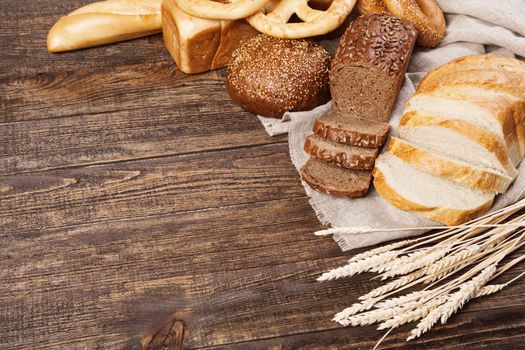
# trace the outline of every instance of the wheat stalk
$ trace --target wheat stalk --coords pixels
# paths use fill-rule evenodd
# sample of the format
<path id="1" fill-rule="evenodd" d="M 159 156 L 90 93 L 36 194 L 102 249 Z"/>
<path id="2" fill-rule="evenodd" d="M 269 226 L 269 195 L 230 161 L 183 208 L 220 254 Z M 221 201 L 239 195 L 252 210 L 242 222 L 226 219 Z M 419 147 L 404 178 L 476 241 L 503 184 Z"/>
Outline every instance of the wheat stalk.
<path id="1" fill-rule="evenodd" d="M 488 284 L 525 259 L 525 255 L 521 255 L 502 266 L 498 267 L 504 257 L 525 246 L 525 214 L 516 216 L 515 213 L 525 207 L 525 198 L 515 204 L 483 216 L 463 225 L 440 228 L 437 232 L 414 239 L 405 240 L 378 247 L 353 256 L 346 265 L 334 269 L 322 274 L 317 280 L 325 281 L 372 271 L 378 274 L 376 278 L 384 279 L 395 278 L 359 297 L 360 301 L 336 314 L 332 320 L 346 326 L 363 326 L 379 322 L 378 330 L 388 330 L 375 347 L 394 329 L 404 324 L 418 321 L 416 327 L 410 332 L 407 341 L 417 338 L 428 331 L 439 321 L 446 323 L 450 317 L 461 309 L 469 300 L 493 294 L 500 291 L 525 275 L 525 272 L 504 283 Z M 336 228 L 315 232 L 318 235 L 414 230 L 423 228 L 393 229 L 378 229 L 367 227 Z M 420 290 L 404 292 L 419 285 L 427 285 Z"/>
<path id="2" fill-rule="evenodd" d="M 334 227 L 314 232 L 315 235 L 320 236 L 327 236 L 337 234 L 342 234 L 349 235 L 353 234 L 385 232 L 395 232 L 418 231 L 425 231 L 441 229 L 444 227 L 440 226 L 430 226 L 416 227 L 394 228 L 373 228 L 369 226 L 356 226 L 352 227 Z M 514 224 L 510 223 L 508 224 L 481 224 L 465 225 L 449 226 L 448 228 L 458 229 L 475 228 L 485 228 L 508 227 L 525 227 L 525 223 L 518 223 Z"/>
<path id="3" fill-rule="evenodd" d="M 349 262 L 347 265 L 334 269 L 322 274 L 317 280 L 322 281 L 337 279 L 344 277 L 349 277 L 361 273 L 366 272 L 378 265 L 382 264 L 391 260 L 398 256 L 396 251 L 389 251 L 391 252 L 386 252 L 376 255 L 370 256 L 364 259 L 356 261 Z"/>

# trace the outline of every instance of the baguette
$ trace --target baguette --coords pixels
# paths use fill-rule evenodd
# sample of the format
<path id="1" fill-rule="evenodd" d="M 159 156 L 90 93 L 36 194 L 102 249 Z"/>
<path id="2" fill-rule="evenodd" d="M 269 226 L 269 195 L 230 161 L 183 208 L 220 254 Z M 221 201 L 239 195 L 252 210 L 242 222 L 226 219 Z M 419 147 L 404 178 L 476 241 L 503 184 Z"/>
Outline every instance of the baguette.
<path id="1" fill-rule="evenodd" d="M 63 52 L 112 43 L 141 37 L 160 32 L 162 26 L 160 6 L 161 0 L 108 0 L 91 4 L 78 9 L 59 19 L 49 31 L 47 39 L 47 47 L 49 52 Z"/>

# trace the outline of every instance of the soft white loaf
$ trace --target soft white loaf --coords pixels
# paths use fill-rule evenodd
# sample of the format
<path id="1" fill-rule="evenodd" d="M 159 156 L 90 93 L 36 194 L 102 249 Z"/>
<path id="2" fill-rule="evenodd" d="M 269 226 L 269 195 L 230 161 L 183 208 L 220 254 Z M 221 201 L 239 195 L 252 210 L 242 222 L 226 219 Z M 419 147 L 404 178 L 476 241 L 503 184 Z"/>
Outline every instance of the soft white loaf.
<path id="1" fill-rule="evenodd" d="M 431 71 L 421 82 L 415 94 L 407 103 L 398 131 L 399 138 L 393 138 L 386 152 L 377 159 L 374 171 L 374 185 L 382 197 L 398 208 L 416 213 L 427 218 L 449 225 L 459 224 L 479 216 L 489 209 L 496 193 L 504 193 L 517 175 L 516 167 L 523 159 L 525 150 L 525 64 L 513 58 L 482 55 L 462 58 Z"/>
<path id="2" fill-rule="evenodd" d="M 162 26 L 160 6 L 162 0 L 108 0 L 91 4 L 78 9 L 59 19 L 48 33 L 47 46 L 49 52 L 60 52 L 73 50 L 107 44 L 115 42 L 137 38 L 160 32 Z"/>

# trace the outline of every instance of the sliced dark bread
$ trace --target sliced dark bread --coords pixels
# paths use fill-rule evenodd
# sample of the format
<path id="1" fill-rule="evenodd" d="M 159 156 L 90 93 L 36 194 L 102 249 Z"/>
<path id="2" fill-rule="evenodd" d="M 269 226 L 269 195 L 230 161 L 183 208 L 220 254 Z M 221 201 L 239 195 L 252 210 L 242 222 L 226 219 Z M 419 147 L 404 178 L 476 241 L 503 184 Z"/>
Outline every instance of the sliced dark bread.
<path id="1" fill-rule="evenodd" d="M 332 63 L 330 74 L 330 88 L 333 101 L 333 109 L 373 121 L 388 122 L 406 72 L 414 45 L 416 40 L 417 32 L 412 24 L 389 14 L 373 14 L 359 17 L 352 22 L 342 37 L 336 54 Z"/>
<path id="2" fill-rule="evenodd" d="M 336 196 L 353 198 L 362 197 L 367 194 L 372 176 L 371 170 L 358 170 L 342 168 L 325 162 L 315 157 L 311 157 L 301 169 L 301 176 L 302 180 L 309 184 L 314 190 Z"/>
<path id="3" fill-rule="evenodd" d="M 365 148 L 339 143 L 327 140 L 315 134 L 307 137 L 304 147 L 305 152 L 324 161 L 344 168 L 366 170 L 370 170 L 374 167 L 374 162 L 378 155 L 379 151 L 378 149 Z"/>
<path id="4" fill-rule="evenodd" d="M 341 113 L 331 113 L 316 120 L 313 127 L 313 132 L 318 135 L 331 141 L 367 148 L 380 148 L 384 143 L 387 137 L 389 129 L 389 124 L 384 122 L 378 122 L 370 120 L 364 120 Z"/>

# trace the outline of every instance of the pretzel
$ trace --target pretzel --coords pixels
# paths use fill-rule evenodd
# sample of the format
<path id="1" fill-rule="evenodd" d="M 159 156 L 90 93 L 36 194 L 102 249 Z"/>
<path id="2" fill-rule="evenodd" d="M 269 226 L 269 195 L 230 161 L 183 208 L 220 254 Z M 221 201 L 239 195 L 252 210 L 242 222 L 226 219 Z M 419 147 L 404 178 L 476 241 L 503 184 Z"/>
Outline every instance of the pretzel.
<path id="1" fill-rule="evenodd" d="M 350 13 L 355 4 L 356 0 L 334 0 L 326 11 L 317 10 L 308 6 L 308 0 L 281 0 L 272 11 L 263 8 L 253 15 L 247 18 L 247 21 L 256 29 L 261 32 L 275 37 L 292 39 L 309 37 L 321 35 L 328 33 L 339 27 Z M 295 14 L 304 22 L 296 23 L 288 23 L 289 19 Z"/>
<path id="2" fill-rule="evenodd" d="M 220 2 L 208 0 L 175 0 L 176 5 L 185 12 L 196 17 L 210 19 L 233 20 L 242 19 L 255 13 L 271 0 L 240 0 L 220 1 Z"/>

